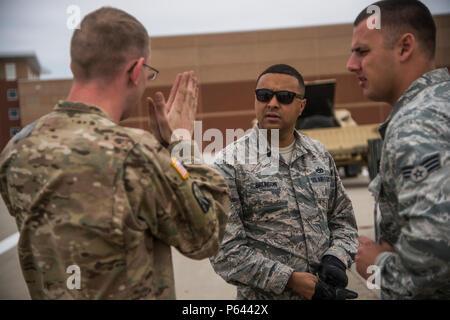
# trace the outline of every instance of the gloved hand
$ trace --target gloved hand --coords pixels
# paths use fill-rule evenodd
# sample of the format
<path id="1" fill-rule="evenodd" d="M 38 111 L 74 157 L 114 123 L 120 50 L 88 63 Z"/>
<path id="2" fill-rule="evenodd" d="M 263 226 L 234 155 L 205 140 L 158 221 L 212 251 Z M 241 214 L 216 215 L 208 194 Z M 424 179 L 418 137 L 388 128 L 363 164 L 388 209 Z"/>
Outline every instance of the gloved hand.
<path id="1" fill-rule="evenodd" d="M 344 264 L 337 258 L 331 255 L 325 255 L 322 259 L 321 263 L 318 268 L 318 273 L 319 279 L 334 287 L 341 288 L 345 288 L 348 283 L 348 279 L 346 273 L 346 268 Z"/>
<path id="2" fill-rule="evenodd" d="M 312 295 L 312 300 L 337 300 L 356 299 L 359 295 L 354 291 L 342 288 L 337 288 L 329 285 L 320 279 L 315 286 L 315 291 L 313 297 Z"/>

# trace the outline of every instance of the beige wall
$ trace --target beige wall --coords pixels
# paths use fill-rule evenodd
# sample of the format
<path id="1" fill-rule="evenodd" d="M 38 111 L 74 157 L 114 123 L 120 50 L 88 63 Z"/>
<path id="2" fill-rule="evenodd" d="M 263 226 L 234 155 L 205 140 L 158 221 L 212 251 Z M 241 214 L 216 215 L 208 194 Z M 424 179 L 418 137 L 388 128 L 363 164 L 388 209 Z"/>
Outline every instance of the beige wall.
<path id="1" fill-rule="evenodd" d="M 158 81 L 149 83 L 148 95 L 153 95 L 156 90 L 164 90 L 167 94 L 177 73 L 187 70 L 194 70 L 198 76 L 201 84 L 201 92 L 198 119 L 203 120 L 203 129 L 212 127 L 224 130 L 228 128 L 247 128 L 254 117 L 253 102 L 253 91 L 256 78 L 268 66 L 278 63 L 287 63 L 298 69 L 307 80 L 336 78 L 335 108 L 345 108 L 351 111 L 353 118 L 360 124 L 381 122 L 386 119 L 391 109 L 387 104 L 370 101 L 364 97 L 354 75 L 346 70 L 346 63 L 349 57 L 353 25 L 349 24 L 275 30 L 154 38 L 152 40 L 152 65 L 161 71 Z M 435 17 L 437 28 L 437 41 L 436 62 L 438 66 L 450 66 L 449 48 L 450 44 L 450 15 Z M 146 128 L 144 119 L 135 118 L 125 123 Z"/>
<path id="2" fill-rule="evenodd" d="M 436 62 L 437 66 L 450 66 L 450 14 L 439 16 L 434 17 L 435 19 L 437 30 L 437 38 L 436 43 L 437 47 L 436 54 Z"/>
<path id="3" fill-rule="evenodd" d="M 348 73 L 345 66 L 349 56 L 353 24 L 343 24 L 326 26 L 232 33 L 152 38 L 152 65 L 161 71 L 158 81 L 148 85 L 153 86 L 170 85 L 177 73 L 186 70 L 194 70 L 202 83 L 254 80 L 260 72 L 270 65 L 277 63 L 287 63 L 298 69 L 306 77 L 324 75 L 336 75 Z M 436 63 L 440 66 L 450 65 L 449 49 L 450 45 L 450 15 L 434 16 L 438 30 L 437 37 Z"/>
<path id="4" fill-rule="evenodd" d="M 66 98 L 70 90 L 72 82 L 71 78 L 66 80 L 21 80 L 18 84 L 19 97 L 21 106 L 20 109 L 21 123 L 22 127 L 32 122 L 43 115 L 50 112 L 58 101 Z"/>
<path id="5" fill-rule="evenodd" d="M 287 63 L 297 68 L 305 76 L 345 72 L 345 64 L 339 63 L 348 57 L 352 29 L 350 25 L 303 28 L 221 34 L 174 37 L 152 38 L 152 65 L 162 70 L 158 85 L 170 84 L 178 72 L 185 70 L 194 70 L 198 75 L 200 80 L 204 83 L 238 81 L 255 79 L 260 72 L 269 65 L 277 63 Z"/>
<path id="6" fill-rule="evenodd" d="M 161 71 L 157 80 L 149 83 L 145 95 L 152 95 L 158 90 L 162 90 L 167 96 L 177 73 L 189 70 L 195 71 L 201 83 L 199 113 L 197 118 L 203 120 L 203 128 L 248 128 L 253 117 L 253 92 L 255 79 L 269 65 L 277 63 L 286 63 L 295 67 L 304 75 L 306 80 L 328 79 L 333 78 L 337 80 L 335 102 L 336 108 L 348 108 L 359 124 L 383 122 L 391 110 L 386 104 L 368 101 L 363 95 L 354 75 L 347 71 L 345 66 L 350 53 L 350 48 L 353 25 L 349 24 L 247 32 L 151 38 L 153 66 Z M 67 96 L 72 80 L 47 81 L 19 81 L 22 126 L 51 111 L 57 101 Z M 436 62 L 438 66 L 450 66 L 450 15 L 435 16 L 437 28 L 437 43 Z M 131 118 L 121 124 L 147 129 L 148 112 L 143 98 L 141 106 L 135 110 Z"/>

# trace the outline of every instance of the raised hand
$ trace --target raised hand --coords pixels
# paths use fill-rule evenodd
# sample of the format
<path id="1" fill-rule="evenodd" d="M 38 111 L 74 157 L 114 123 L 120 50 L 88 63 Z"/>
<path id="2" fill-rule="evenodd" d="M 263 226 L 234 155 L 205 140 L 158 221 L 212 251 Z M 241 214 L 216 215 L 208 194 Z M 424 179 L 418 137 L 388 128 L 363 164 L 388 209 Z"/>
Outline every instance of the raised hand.
<path id="1" fill-rule="evenodd" d="M 172 135 L 175 129 L 184 129 L 181 131 L 177 131 L 177 139 L 191 139 L 193 130 L 193 125 L 197 111 L 198 101 L 198 81 L 192 71 L 178 74 L 170 93 L 166 104 L 165 99 L 161 92 L 157 92 L 154 99 L 147 97 L 150 118 L 149 121 L 150 130 L 155 137 L 162 145 L 167 146 L 172 140 Z"/>

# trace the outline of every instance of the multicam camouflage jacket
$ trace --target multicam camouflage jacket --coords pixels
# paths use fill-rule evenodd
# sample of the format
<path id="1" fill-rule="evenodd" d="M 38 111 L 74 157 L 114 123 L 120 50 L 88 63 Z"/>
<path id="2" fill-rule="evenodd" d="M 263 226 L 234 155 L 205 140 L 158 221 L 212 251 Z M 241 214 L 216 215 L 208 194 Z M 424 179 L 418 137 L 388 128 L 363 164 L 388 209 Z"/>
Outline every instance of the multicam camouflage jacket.
<path id="1" fill-rule="evenodd" d="M 216 254 L 223 234 L 229 203 L 228 187 L 219 172 L 203 164 L 183 165 L 176 161 L 173 165 L 169 150 L 182 141 L 171 144 L 168 149 L 162 147 L 152 135 L 142 130 L 122 127 L 114 123 L 107 113 L 95 106 L 72 102 L 60 102 L 52 112 L 26 127 L 11 140 L 0 156 L 0 191 L 11 215 L 15 217 L 20 234 L 18 249 L 23 274 L 33 299 L 175 299 L 174 280 L 170 246 L 174 247 L 189 258 L 200 259 Z M 73 266 L 78 267 L 81 285 L 79 289 L 71 282 Z"/>
<path id="2" fill-rule="evenodd" d="M 253 165 L 248 156 L 257 143 L 251 142 L 259 139 L 259 130 L 256 125 L 250 133 L 223 149 L 215 160 L 215 165 L 223 174 L 231 190 L 231 205 L 224 237 L 219 253 L 210 259 L 214 269 L 225 281 L 238 286 L 237 291 L 237 299 L 304 299 L 286 285 L 293 271 L 315 273 L 313 265 L 318 264 L 324 255 L 333 255 L 342 261 L 347 267 L 351 265 L 357 250 L 357 229 L 351 202 L 344 189 L 333 160 L 331 156 L 320 143 L 295 132 L 295 146 L 290 165 L 286 164 L 282 158 L 276 158 L 278 169 L 273 171 L 265 171 L 274 163 L 257 160 Z M 238 152 L 245 149 L 246 161 L 234 161 Z"/>
<path id="3" fill-rule="evenodd" d="M 384 140 L 379 174 L 370 186 L 380 207 L 381 218 L 378 222 L 379 236 L 394 246 L 394 252 L 384 252 L 377 257 L 376 263 L 381 269 L 381 294 L 383 299 L 450 299 L 450 109 L 450 77 L 447 69 L 438 69 L 425 74 L 412 83 L 398 101 L 386 122 L 379 129 Z"/>

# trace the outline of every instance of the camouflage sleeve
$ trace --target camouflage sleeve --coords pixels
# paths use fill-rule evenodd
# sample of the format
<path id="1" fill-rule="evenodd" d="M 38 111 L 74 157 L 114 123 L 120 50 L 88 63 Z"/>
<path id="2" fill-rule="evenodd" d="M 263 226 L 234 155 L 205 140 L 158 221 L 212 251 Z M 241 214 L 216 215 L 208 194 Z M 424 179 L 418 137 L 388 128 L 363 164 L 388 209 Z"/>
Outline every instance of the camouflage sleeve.
<path id="1" fill-rule="evenodd" d="M 190 146 L 191 141 L 184 141 L 171 144 L 168 149 L 164 148 L 150 135 L 145 135 L 131 152 L 128 158 L 125 181 L 130 201 L 135 208 L 134 212 L 138 212 L 138 218 L 144 220 L 149 227 L 153 236 L 176 248 L 183 254 L 194 259 L 203 259 L 216 253 L 221 241 L 226 222 L 226 213 L 229 207 L 229 193 L 227 185 L 219 172 L 203 163 L 197 164 L 191 160 L 192 164 L 172 164 L 171 151 L 176 145 L 185 144 Z M 184 171 L 187 170 L 187 178 Z"/>
<path id="2" fill-rule="evenodd" d="M 351 201 L 345 190 L 332 157 L 327 151 L 330 163 L 330 172 L 332 172 L 331 181 L 331 192 L 329 200 L 329 210 L 327 216 L 329 229 L 331 233 L 331 240 L 332 242 L 330 248 L 326 251 L 325 255 L 332 255 L 336 257 L 344 263 L 349 269 L 352 264 L 358 248 L 358 243 L 357 239 L 358 235 L 357 226 Z"/>
<path id="3" fill-rule="evenodd" d="M 223 241 L 217 255 L 210 258 L 211 263 L 215 271 L 227 282 L 236 285 L 243 285 L 269 292 L 280 294 L 283 292 L 292 273 L 293 269 L 277 261 L 272 260 L 265 257 L 248 246 L 246 234 L 241 218 L 242 214 L 241 204 L 239 195 L 235 181 L 235 170 L 232 166 L 225 164 L 215 165 L 224 176 L 229 186 L 231 193 L 231 206 L 228 215 L 228 220 Z"/>
<path id="4" fill-rule="evenodd" d="M 404 218 L 405 223 L 402 227 L 397 241 L 394 245 L 394 252 L 383 253 L 377 257 L 376 264 L 381 267 L 381 293 L 383 299 L 410 299 L 420 297 L 426 297 L 433 298 L 437 291 L 450 283 L 450 224 L 449 220 L 450 206 L 450 136 L 448 124 L 448 118 L 438 122 L 439 114 L 430 121 L 415 120 L 415 123 L 408 122 L 407 128 L 403 130 L 387 146 L 392 149 L 390 162 L 395 164 L 392 177 L 386 177 L 395 187 L 396 194 L 398 198 L 398 214 Z M 450 292 L 446 291 L 447 299 Z"/>
<path id="5" fill-rule="evenodd" d="M 11 206 L 10 199 L 8 194 L 7 179 L 7 173 L 3 166 L 0 166 L 0 195 L 2 198 L 5 204 L 8 211 L 11 215 L 14 215 L 13 207 Z M 0 155 L 0 164 L 5 165 L 5 169 L 8 165 L 3 162 L 5 162 L 3 158 L 7 159 L 7 152 L 5 152 Z"/>
<path id="6" fill-rule="evenodd" d="M 12 173 L 7 169 L 9 167 L 10 163 L 17 152 L 13 147 L 15 142 L 19 139 L 28 136 L 38 123 L 38 120 L 36 120 L 30 124 L 29 124 L 18 133 L 12 138 L 8 142 L 0 154 L 0 194 L 2 197 L 10 215 L 14 216 L 16 219 L 15 211 L 12 204 L 10 200 L 7 180 L 9 175 Z"/>

